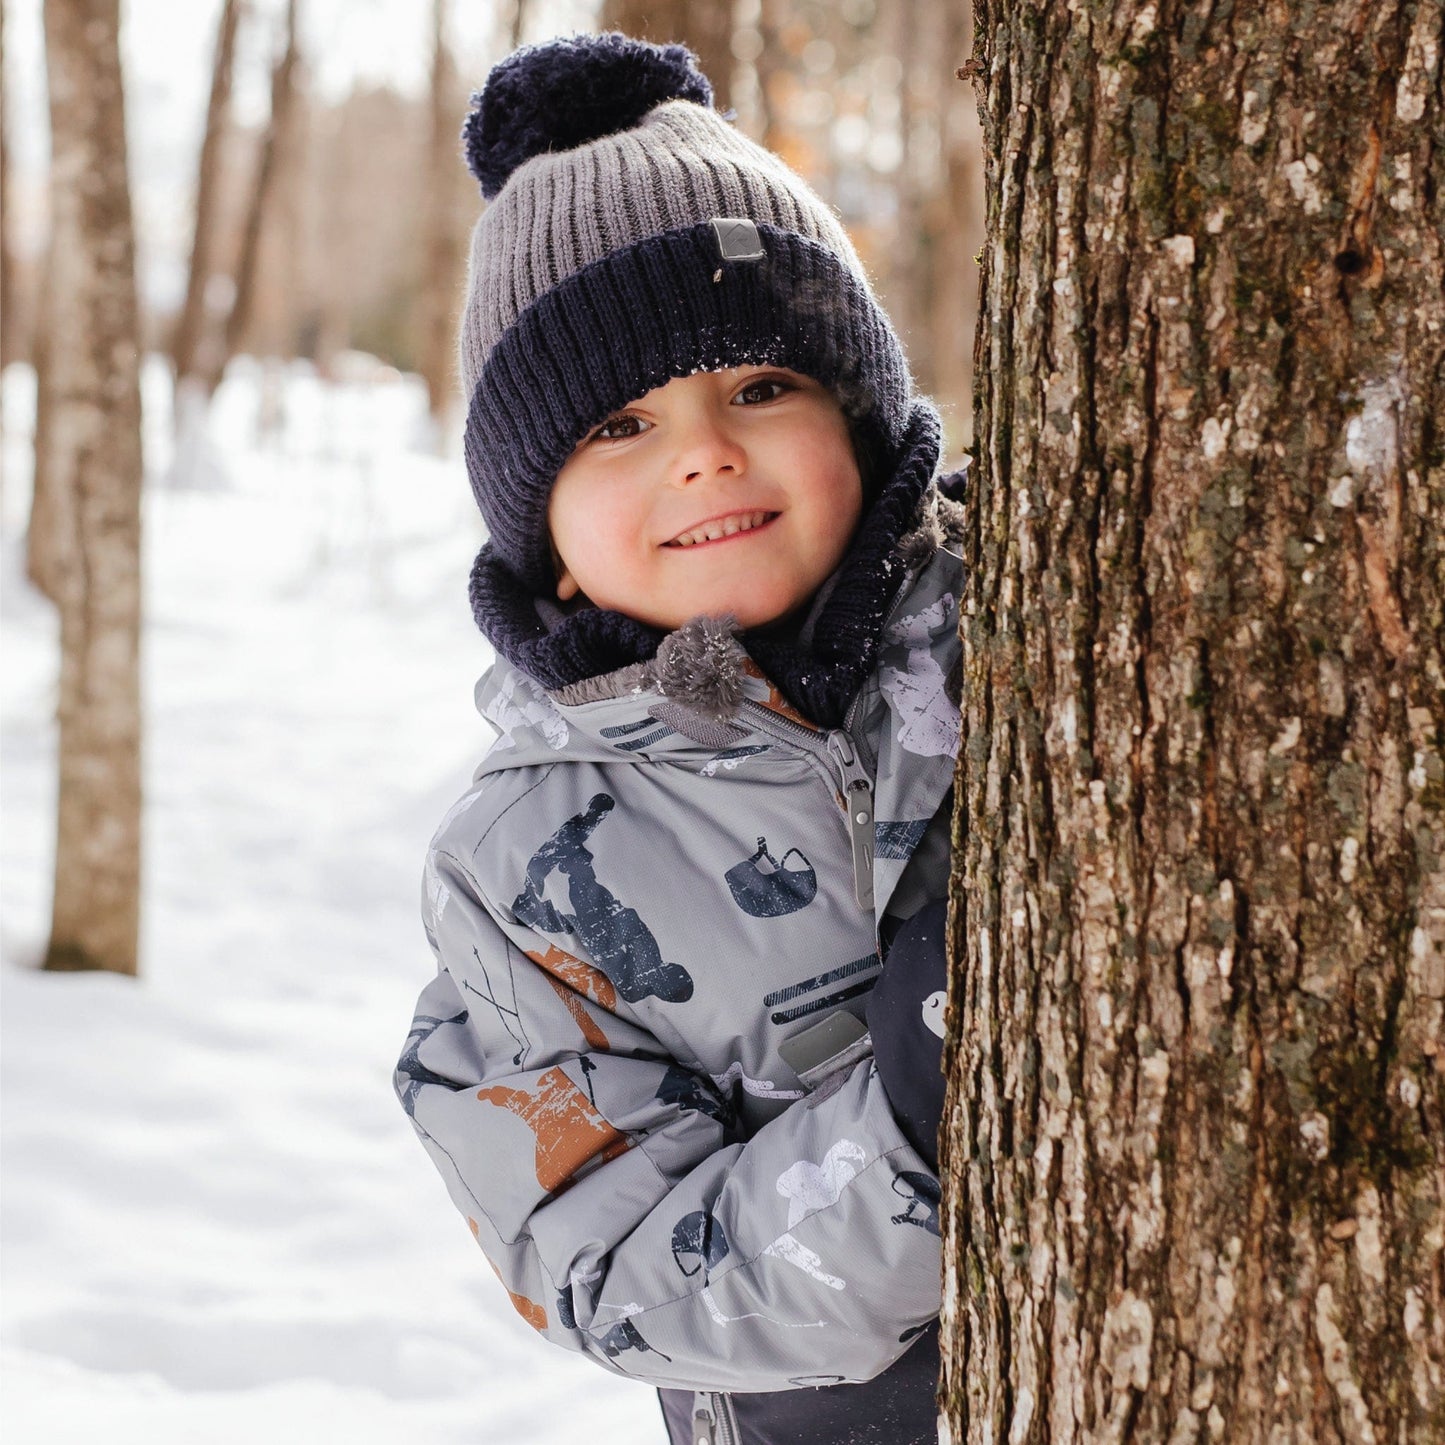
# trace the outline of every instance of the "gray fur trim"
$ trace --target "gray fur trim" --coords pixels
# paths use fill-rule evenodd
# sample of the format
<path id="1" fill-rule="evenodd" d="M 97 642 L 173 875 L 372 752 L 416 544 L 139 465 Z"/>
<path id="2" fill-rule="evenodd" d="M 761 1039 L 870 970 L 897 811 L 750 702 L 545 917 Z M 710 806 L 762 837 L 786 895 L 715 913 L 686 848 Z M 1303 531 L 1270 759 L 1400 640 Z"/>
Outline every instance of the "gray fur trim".
<path id="1" fill-rule="evenodd" d="M 728 722 L 720 722 L 704 718 L 678 702 L 662 701 L 649 708 L 649 716 L 702 746 L 720 750 L 737 744 L 750 735 L 748 729 Z"/>
<path id="2" fill-rule="evenodd" d="M 654 659 L 643 666 L 649 683 L 667 698 L 704 719 L 723 724 L 735 716 L 744 700 L 743 667 L 747 656 L 736 638 L 737 620 L 729 615 L 718 618 L 703 616 L 692 619 L 663 640 Z"/>
<path id="3" fill-rule="evenodd" d="M 939 548 L 948 543 L 961 541 L 966 513 L 964 506 L 933 488 L 922 498 L 918 524 L 898 541 L 898 553 L 905 567 L 912 573 L 924 567 Z"/>
<path id="4" fill-rule="evenodd" d="M 551 697 L 559 706 L 579 706 L 594 702 L 607 700 L 645 690 L 649 685 L 644 664 L 635 663 L 615 671 L 583 679 L 551 692 Z"/>

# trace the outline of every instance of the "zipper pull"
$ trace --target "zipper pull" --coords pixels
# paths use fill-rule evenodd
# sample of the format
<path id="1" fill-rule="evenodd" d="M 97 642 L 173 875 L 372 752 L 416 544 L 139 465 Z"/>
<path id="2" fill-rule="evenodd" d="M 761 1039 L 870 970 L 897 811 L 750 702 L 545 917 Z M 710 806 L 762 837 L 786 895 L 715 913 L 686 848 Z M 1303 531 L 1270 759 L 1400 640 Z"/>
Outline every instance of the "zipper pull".
<path id="1" fill-rule="evenodd" d="M 702 1392 L 696 1392 L 694 1399 L 694 1409 L 692 1422 L 693 1430 L 693 1445 L 717 1445 L 713 1429 L 715 1423 L 713 1415 L 707 1403 L 708 1396 Z"/>
<path id="2" fill-rule="evenodd" d="M 855 895 L 860 908 L 871 912 L 874 906 L 873 856 L 875 843 L 873 792 L 871 780 L 859 760 L 851 738 L 845 730 L 835 730 L 828 735 L 828 750 L 837 763 L 842 784 L 844 806 L 847 813 L 855 880 Z"/>

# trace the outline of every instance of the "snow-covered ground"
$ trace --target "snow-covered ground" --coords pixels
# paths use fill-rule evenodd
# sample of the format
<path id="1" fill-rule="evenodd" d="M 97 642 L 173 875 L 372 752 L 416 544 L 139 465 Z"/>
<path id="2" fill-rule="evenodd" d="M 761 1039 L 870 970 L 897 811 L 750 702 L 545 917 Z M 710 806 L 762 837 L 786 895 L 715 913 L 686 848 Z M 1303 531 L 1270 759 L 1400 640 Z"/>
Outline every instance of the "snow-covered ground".
<path id="1" fill-rule="evenodd" d="M 22 578 L 33 382 L 21 367 L 7 372 L 0 606 L 0 1115 L 3 1170 L 0 1435 L 12 1445 L 343 1445 L 575 1445 L 646 1445 L 664 1438 L 653 1393 L 544 1344 L 515 1316 L 391 1096 L 390 1070 L 431 964 L 415 908 L 423 846 L 486 741 L 470 689 L 488 656 L 467 612 L 464 583 L 479 531 L 460 459 L 426 454 L 423 396 L 413 380 L 387 376 L 327 387 L 299 369 L 277 379 L 234 368 L 213 406 L 206 443 L 185 449 L 186 486 L 174 479 L 167 381 L 156 365 L 147 369 L 145 881 L 141 979 L 41 974 L 53 849 L 55 617 Z"/>

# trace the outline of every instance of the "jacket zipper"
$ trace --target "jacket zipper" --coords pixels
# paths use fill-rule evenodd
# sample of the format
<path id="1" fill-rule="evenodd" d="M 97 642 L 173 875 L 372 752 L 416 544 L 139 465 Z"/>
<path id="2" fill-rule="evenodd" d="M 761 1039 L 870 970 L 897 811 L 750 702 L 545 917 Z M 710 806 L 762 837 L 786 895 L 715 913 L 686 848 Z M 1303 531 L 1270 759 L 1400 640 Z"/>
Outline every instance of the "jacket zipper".
<path id="1" fill-rule="evenodd" d="M 730 1397 L 723 1392 L 699 1391 L 695 1393 L 692 1423 L 693 1445 L 740 1445 L 735 1414 Z"/>
<path id="2" fill-rule="evenodd" d="M 801 747 L 816 756 L 827 756 L 841 783 L 841 798 L 848 826 L 855 885 L 855 896 L 860 908 L 871 913 L 874 907 L 874 817 L 873 782 L 862 755 L 849 730 L 857 708 L 856 698 L 841 728 L 822 734 L 790 721 L 760 703 L 749 700 L 745 706 L 758 721 L 758 730 Z"/>

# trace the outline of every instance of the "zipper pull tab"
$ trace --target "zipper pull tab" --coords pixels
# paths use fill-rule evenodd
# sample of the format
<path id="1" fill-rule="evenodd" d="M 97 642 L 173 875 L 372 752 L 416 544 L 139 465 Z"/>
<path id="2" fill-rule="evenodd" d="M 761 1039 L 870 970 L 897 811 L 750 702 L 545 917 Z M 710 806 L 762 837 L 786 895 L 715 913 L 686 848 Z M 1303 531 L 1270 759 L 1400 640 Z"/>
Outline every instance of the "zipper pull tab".
<path id="1" fill-rule="evenodd" d="M 694 1398 L 694 1409 L 692 1421 L 693 1437 L 693 1445 L 715 1445 L 714 1424 L 714 1417 L 707 1403 L 708 1396 L 702 1392 L 697 1392 Z"/>
<path id="2" fill-rule="evenodd" d="M 847 813 L 855 880 L 855 895 L 860 908 L 872 912 L 874 905 L 873 857 L 875 842 L 873 790 L 869 777 L 859 761 L 851 739 L 845 731 L 837 730 L 829 734 L 828 749 L 837 763 L 842 783 L 843 801 Z"/>

